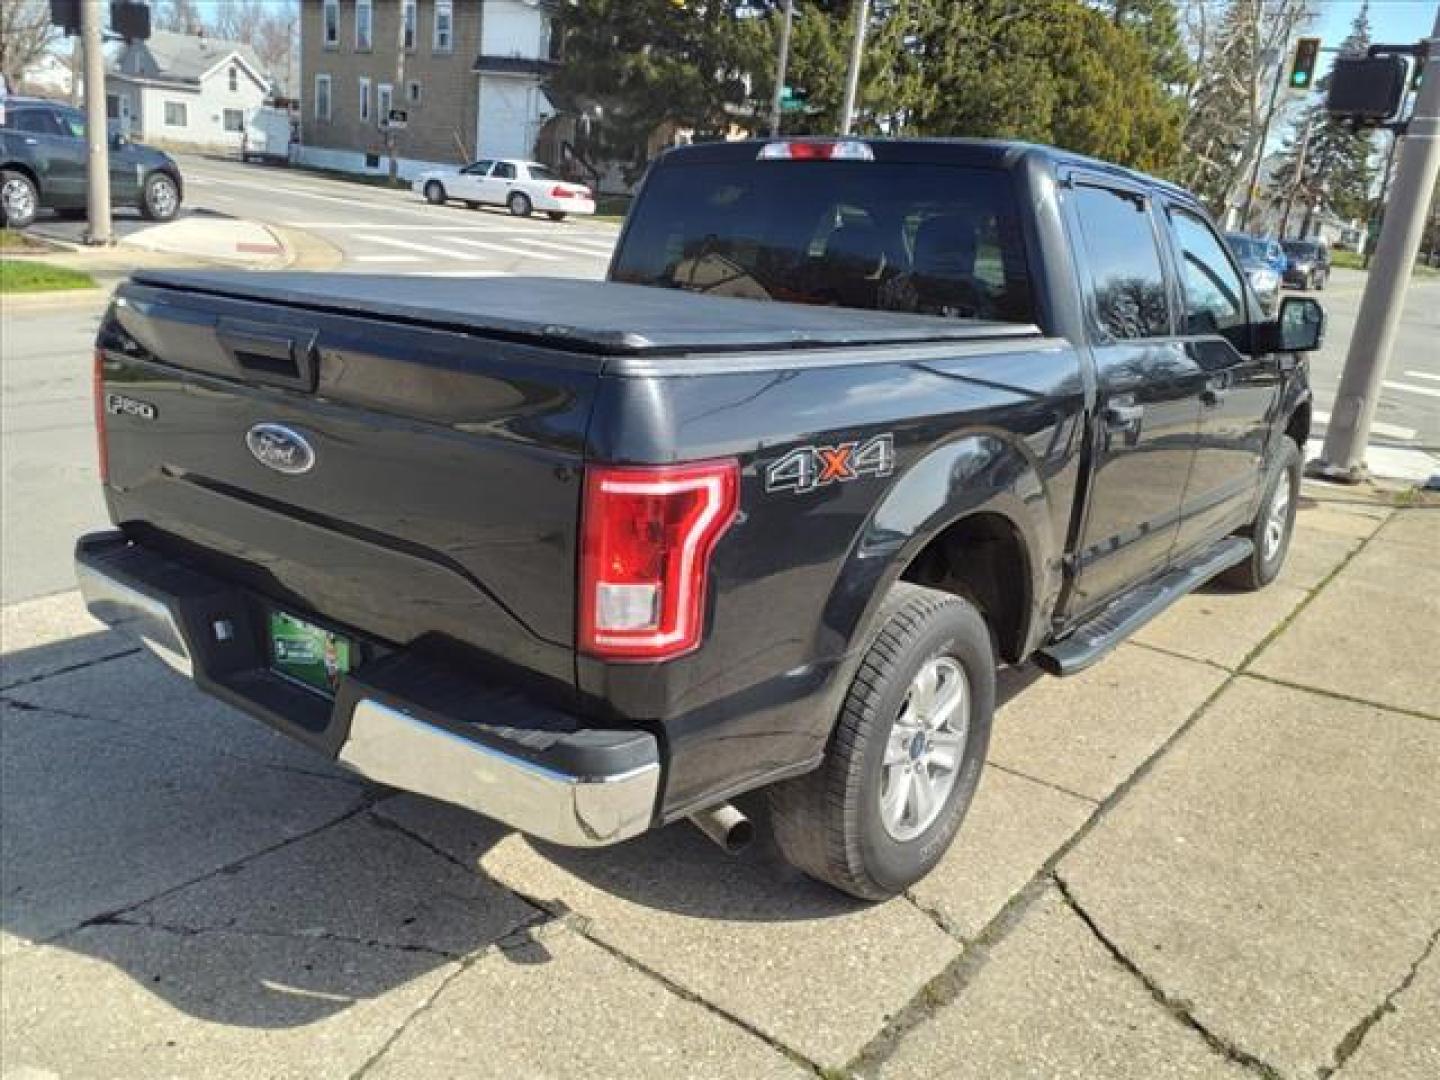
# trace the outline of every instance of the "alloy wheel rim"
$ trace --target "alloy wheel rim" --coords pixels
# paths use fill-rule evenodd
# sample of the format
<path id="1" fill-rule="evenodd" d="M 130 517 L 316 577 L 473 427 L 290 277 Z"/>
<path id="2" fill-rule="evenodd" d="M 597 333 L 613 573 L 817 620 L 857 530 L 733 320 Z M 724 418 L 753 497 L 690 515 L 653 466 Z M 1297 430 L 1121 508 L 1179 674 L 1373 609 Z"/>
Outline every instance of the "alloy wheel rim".
<path id="1" fill-rule="evenodd" d="M 1291 478 L 1288 471 L 1282 473 L 1268 511 L 1263 530 L 1263 546 L 1262 555 L 1266 562 L 1273 560 L 1278 553 L 1283 542 L 1288 523 L 1288 515 L 1292 492 Z"/>
<path id="2" fill-rule="evenodd" d="M 886 740 L 879 797 L 881 822 L 888 835 L 900 842 L 910 841 L 928 830 L 940 816 L 960 773 L 970 721 L 971 693 L 964 668 L 953 656 L 939 656 L 928 659 L 915 676 Z"/>
<path id="3" fill-rule="evenodd" d="M 155 212 L 162 216 L 167 215 L 175 209 L 175 188 L 168 180 L 158 180 L 153 184 L 151 200 Z"/>
<path id="4" fill-rule="evenodd" d="M 3 190 L 3 204 L 8 217 L 24 218 L 34 211 L 34 198 L 28 185 L 19 180 L 11 180 L 5 183 Z"/>

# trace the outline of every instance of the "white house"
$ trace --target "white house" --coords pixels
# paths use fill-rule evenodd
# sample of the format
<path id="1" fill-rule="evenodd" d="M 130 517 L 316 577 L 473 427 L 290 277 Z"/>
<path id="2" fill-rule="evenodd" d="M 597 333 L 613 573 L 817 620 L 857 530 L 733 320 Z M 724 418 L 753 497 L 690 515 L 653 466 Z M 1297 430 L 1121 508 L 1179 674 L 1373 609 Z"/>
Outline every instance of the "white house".
<path id="1" fill-rule="evenodd" d="M 269 82 L 256 55 L 248 45 L 206 37 L 156 30 L 147 41 L 127 44 L 108 66 L 106 78 L 107 110 L 137 140 L 207 149 L 239 149 L 246 124 L 269 96 Z"/>

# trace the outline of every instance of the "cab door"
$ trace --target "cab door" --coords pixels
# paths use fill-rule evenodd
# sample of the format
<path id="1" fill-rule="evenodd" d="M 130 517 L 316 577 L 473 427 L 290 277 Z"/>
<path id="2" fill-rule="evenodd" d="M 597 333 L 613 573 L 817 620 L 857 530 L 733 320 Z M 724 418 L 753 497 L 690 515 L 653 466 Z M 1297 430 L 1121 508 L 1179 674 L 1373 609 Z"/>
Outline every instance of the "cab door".
<path id="1" fill-rule="evenodd" d="M 496 205 L 503 205 L 507 202 L 514 187 L 517 177 L 516 165 L 506 161 L 497 161 L 484 183 L 483 201 Z"/>
<path id="2" fill-rule="evenodd" d="M 1080 616 L 1165 569 L 1178 532 L 1183 494 L 1195 454 L 1203 376 L 1176 330 L 1176 297 L 1155 209 L 1147 192 L 1108 175 L 1092 180 L 1077 176 L 1063 193 L 1088 319 L 1098 394 L 1091 435 L 1091 475 L 1068 615 Z"/>
<path id="3" fill-rule="evenodd" d="M 16 131 L 33 160 L 40 179 L 42 204 L 49 207 L 66 208 L 84 205 L 86 198 L 87 149 L 84 140 L 73 139 L 62 128 L 52 109 L 47 106 L 13 106 L 8 109 L 6 127 Z"/>
<path id="4" fill-rule="evenodd" d="M 492 160 L 484 159 L 465 166 L 456 177 L 453 183 L 447 182 L 447 193 L 455 198 L 477 202 L 482 201 L 484 181 L 494 164 Z"/>
<path id="5" fill-rule="evenodd" d="M 1166 206 L 1165 218 L 1179 272 L 1183 303 L 1183 337 L 1188 357 L 1203 374 L 1199 435 L 1175 549 L 1178 558 L 1214 542 L 1248 523 L 1263 480 L 1269 421 L 1279 402 L 1281 374 L 1277 357 L 1255 353 L 1252 319 L 1259 319 L 1259 304 L 1245 286 L 1245 278 L 1216 232 L 1198 210 L 1173 201 Z"/>

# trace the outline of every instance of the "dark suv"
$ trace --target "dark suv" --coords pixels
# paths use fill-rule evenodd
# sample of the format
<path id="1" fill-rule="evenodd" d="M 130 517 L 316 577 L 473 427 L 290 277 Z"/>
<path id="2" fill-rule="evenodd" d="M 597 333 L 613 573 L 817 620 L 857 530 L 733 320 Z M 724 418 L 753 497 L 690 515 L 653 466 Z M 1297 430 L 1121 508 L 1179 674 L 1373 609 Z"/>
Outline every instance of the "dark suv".
<path id="1" fill-rule="evenodd" d="M 0 224 L 21 229 L 32 223 L 41 207 L 49 207 L 64 215 L 85 211 L 87 199 L 87 161 L 86 120 L 80 109 L 39 98 L 6 98 L 0 123 Z M 109 159 L 112 203 L 116 206 L 134 206 L 149 220 L 167 221 L 175 217 L 181 204 L 183 189 L 179 166 L 166 152 L 129 142 L 118 132 L 111 134 Z"/>
<path id="2" fill-rule="evenodd" d="M 1283 242 L 1282 247 L 1287 258 L 1283 277 L 1285 285 L 1303 289 L 1324 289 L 1330 275 L 1331 263 L 1329 247 L 1317 240 L 1295 240 Z"/>

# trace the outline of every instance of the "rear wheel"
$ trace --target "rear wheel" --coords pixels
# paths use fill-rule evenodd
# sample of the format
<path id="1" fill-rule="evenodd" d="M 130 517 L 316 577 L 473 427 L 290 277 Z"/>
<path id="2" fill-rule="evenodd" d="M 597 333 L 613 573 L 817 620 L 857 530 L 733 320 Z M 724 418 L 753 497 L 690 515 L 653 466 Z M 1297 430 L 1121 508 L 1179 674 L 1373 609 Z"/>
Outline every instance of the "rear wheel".
<path id="1" fill-rule="evenodd" d="M 423 190 L 425 198 L 429 203 L 437 205 L 442 204 L 446 201 L 446 194 L 443 186 L 438 180 L 431 180 L 425 185 Z"/>
<path id="2" fill-rule="evenodd" d="M 558 222 L 562 221 L 567 217 L 567 212 L 561 211 L 548 211 L 547 214 L 550 220 Z"/>
<path id="3" fill-rule="evenodd" d="M 907 583 L 895 585 L 878 616 L 880 628 L 851 685 L 819 770 L 772 787 L 770 794 L 776 841 L 786 858 L 809 875 L 863 899 L 882 899 L 899 893 L 933 869 L 951 844 L 974 796 L 988 745 L 995 694 L 995 661 L 989 630 L 979 611 L 964 598 Z"/>
<path id="4" fill-rule="evenodd" d="M 533 208 L 530 198 L 521 192 L 515 192 L 508 198 L 507 205 L 511 214 L 518 217 L 529 217 Z"/>
<path id="5" fill-rule="evenodd" d="M 1259 590 L 1273 581 L 1283 566 L 1292 537 L 1302 474 L 1301 452 L 1293 439 L 1282 437 L 1255 519 L 1242 533 L 1252 538 L 1254 549 L 1249 558 L 1226 571 L 1219 580 L 1234 587 L 1249 591 Z"/>
<path id="6" fill-rule="evenodd" d="M 170 221 L 177 215 L 180 205 L 180 197 L 179 188 L 174 178 L 164 173 L 155 173 L 147 178 L 141 194 L 140 211 L 146 219 L 154 221 Z"/>
<path id="7" fill-rule="evenodd" d="M 9 228 L 24 229 L 34 222 L 39 207 L 39 196 L 35 184 L 23 173 L 6 170 L 0 173 L 0 222 Z"/>

